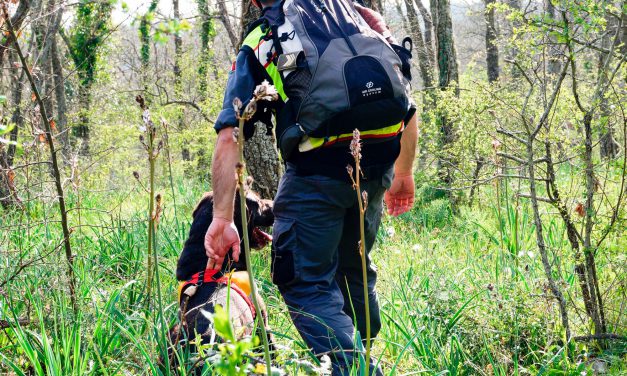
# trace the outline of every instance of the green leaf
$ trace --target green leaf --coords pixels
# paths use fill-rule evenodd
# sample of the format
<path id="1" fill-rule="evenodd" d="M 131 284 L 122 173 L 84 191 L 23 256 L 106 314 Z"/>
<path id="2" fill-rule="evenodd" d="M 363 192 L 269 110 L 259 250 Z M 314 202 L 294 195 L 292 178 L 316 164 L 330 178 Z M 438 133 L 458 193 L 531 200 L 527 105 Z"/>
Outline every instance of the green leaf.
<path id="1" fill-rule="evenodd" d="M 0 104 L 6 103 L 7 99 L 6 96 L 2 95 L 0 95 Z"/>
<path id="2" fill-rule="evenodd" d="M 213 316 L 215 331 L 222 337 L 232 342 L 236 342 L 233 328 L 229 319 L 229 316 L 226 310 L 220 305 L 216 305 Z"/>
<path id="3" fill-rule="evenodd" d="M 2 135 L 6 134 L 10 132 L 15 128 L 15 124 L 11 123 L 9 123 L 9 124 L 5 126 L 0 124 L 0 135 Z"/>

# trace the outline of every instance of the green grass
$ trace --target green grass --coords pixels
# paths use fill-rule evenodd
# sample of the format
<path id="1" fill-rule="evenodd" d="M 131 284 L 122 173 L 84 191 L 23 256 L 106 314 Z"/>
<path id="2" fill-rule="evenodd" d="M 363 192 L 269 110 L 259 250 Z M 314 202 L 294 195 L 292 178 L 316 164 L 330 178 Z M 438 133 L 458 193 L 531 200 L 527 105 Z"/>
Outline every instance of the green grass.
<path id="1" fill-rule="evenodd" d="M 578 375 L 589 372 L 592 357 L 606 360 L 611 374 L 620 374 L 627 363 L 625 344 L 618 342 L 604 349 L 561 341 L 557 308 L 544 289 L 544 277 L 535 247 L 529 207 L 524 203 L 499 206 L 492 194 L 482 194 L 476 207 L 465 207 L 453 218 L 448 202 L 425 186 L 419 189 L 418 207 L 398 219 L 384 218 L 373 255 L 379 271 L 378 291 L 384 324 L 372 350 L 387 375 L 530 375 Z M 201 186 L 190 183 L 175 185 L 178 219 L 166 183 L 162 186 L 167 207 L 157 233 L 163 313 L 145 294 L 146 222 L 146 194 L 130 185 L 126 191 L 82 194 L 80 228 L 76 210 L 71 214 L 80 310 L 76 317 L 71 309 L 64 256 L 53 248 L 61 242 L 54 205 L 39 202 L 18 213 L 3 213 L 0 217 L 0 284 L 12 275 L 21 264 L 32 261 L 0 290 L 0 319 L 15 322 L 20 318 L 28 321 L 0 331 L 0 373 L 23 375 L 157 375 L 169 373 L 157 361 L 165 352 L 165 332 L 177 319 L 176 282 L 173 274 L 177 258 L 187 234 L 192 209 L 202 192 Z M 276 287 L 270 281 L 268 248 L 253 254 L 261 291 L 269 308 L 270 324 L 281 350 L 276 361 L 290 374 L 296 374 L 315 361 L 294 329 Z M 560 222 L 546 222 L 547 243 L 554 258 L 562 260 L 561 274 L 567 295 L 580 305 L 578 291 Z M 611 330 L 624 333 L 624 316 L 621 310 L 621 290 L 606 298 L 608 322 L 619 325 Z M 620 272 L 606 268 L 606 258 L 599 258 L 602 286 L 607 286 Z M 624 233 L 613 239 L 624 247 L 613 245 L 607 252 L 618 254 L 627 244 Z M 574 313 L 571 318 L 577 333 L 587 332 L 585 325 Z M 177 356 L 184 362 L 194 355 L 181 352 Z M 70 197 L 70 205 L 76 205 L 76 197 Z"/>

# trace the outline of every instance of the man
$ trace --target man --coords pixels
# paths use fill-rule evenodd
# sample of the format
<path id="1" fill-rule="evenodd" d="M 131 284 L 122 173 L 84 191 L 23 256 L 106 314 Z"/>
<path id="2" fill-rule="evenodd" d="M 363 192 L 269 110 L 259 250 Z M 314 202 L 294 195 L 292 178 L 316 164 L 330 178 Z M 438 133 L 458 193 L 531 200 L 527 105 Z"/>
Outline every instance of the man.
<path id="1" fill-rule="evenodd" d="M 354 319 L 363 340 L 366 333 L 365 311 L 361 265 L 358 243 L 360 239 L 357 194 L 352 185 L 346 166 L 355 164 L 346 145 L 342 147 L 321 147 L 307 151 L 298 151 L 289 157 L 274 203 L 275 218 L 272 251 L 272 276 L 289 309 L 293 322 L 304 340 L 315 354 L 330 354 L 333 364 L 334 375 L 342 375 L 348 372 L 357 357 L 353 356 L 355 334 Z M 218 134 L 212 167 L 214 199 L 214 216 L 205 238 L 205 249 L 210 260 L 208 268 L 220 268 L 227 252 L 231 249 L 233 258 L 238 260 L 240 239 L 233 221 L 233 208 L 236 185 L 235 166 L 238 161 L 238 147 L 233 136 L 233 127 L 238 125 L 231 101 L 237 96 L 245 103 L 250 99 L 255 86 L 261 83 L 276 62 L 269 52 L 266 67 L 255 56 L 270 39 L 257 36 L 251 41 L 250 35 L 261 32 L 253 28 L 239 53 L 228 80 L 223 109 L 215 125 Z M 414 186 L 412 170 L 417 138 L 417 123 L 412 109 L 407 116 L 404 132 L 390 135 L 376 143 L 364 142 L 361 153 L 363 176 L 361 187 L 368 195 L 368 205 L 365 213 L 366 253 L 371 251 L 380 224 L 384 200 L 389 214 L 396 216 L 411 210 L 414 200 Z M 375 290 L 376 269 L 368 256 L 368 283 L 372 337 L 376 336 L 381 326 L 378 302 Z M 265 12 L 282 6 L 277 0 L 268 0 L 261 3 Z M 258 120 L 268 121 L 270 111 L 260 108 Z M 253 124 L 246 124 L 244 131 L 248 135 Z M 382 370 L 373 368 L 379 376 Z"/>

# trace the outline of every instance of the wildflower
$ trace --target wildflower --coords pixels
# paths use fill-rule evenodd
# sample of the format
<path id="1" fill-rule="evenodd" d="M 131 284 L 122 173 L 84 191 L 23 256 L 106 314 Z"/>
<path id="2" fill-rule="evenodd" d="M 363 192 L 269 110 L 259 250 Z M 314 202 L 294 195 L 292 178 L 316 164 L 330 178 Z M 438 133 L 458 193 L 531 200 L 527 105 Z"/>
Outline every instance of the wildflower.
<path id="1" fill-rule="evenodd" d="M 264 80 L 261 84 L 256 87 L 253 96 L 258 100 L 273 101 L 278 100 L 278 92 L 274 86 L 269 84 L 268 80 Z"/>
<path id="2" fill-rule="evenodd" d="M 492 147 L 495 151 L 500 149 L 501 145 L 501 142 L 499 140 L 495 139 L 493 139 L 491 145 L 492 143 Z"/>
<path id="3" fill-rule="evenodd" d="M 357 159 L 361 159 L 361 150 L 360 133 L 358 129 L 354 129 L 353 134 L 353 138 L 350 144 L 350 150 L 353 157 L 357 160 Z"/>
<path id="4" fill-rule="evenodd" d="M 250 120 L 257 110 L 257 103 L 255 100 L 251 100 L 246 107 L 241 117 L 246 120 Z"/>
<path id="5" fill-rule="evenodd" d="M 151 121 L 150 113 L 147 109 L 143 111 L 142 115 L 142 119 L 145 124 L 149 124 Z"/>
<path id="6" fill-rule="evenodd" d="M 354 170 L 353 168 L 349 163 L 346 167 L 346 169 L 348 173 L 351 177 L 352 179 Z"/>
<path id="7" fill-rule="evenodd" d="M 237 97 L 233 100 L 232 104 L 237 117 L 239 117 L 240 112 L 243 105 L 242 101 Z"/>

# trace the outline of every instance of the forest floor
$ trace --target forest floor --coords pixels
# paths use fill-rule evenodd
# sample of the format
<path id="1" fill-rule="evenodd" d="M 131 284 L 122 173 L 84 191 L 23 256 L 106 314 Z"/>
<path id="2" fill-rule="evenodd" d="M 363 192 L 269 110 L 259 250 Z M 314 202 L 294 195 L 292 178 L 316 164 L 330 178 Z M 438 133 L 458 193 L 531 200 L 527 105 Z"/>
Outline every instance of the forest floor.
<path id="1" fill-rule="evenodd" d="M 379 273 L 378 286 L 383 326 L 372 350 L 387 375 L 442 374 L 512 375 L 577 375 L 596 372 L 617 375 L 627 373 L 627 343 L 618 341 L 602 344 L 572 342 L 567 347 L 559 336 L 557 305 L 546 288 L 541 262 L 536 252 L 530 210 L 525 203 L 500 205 L 492 187 L 485 188 L 474 207 L 463 207 L 452 217 L 448 202 L 425 184 L 418 187 L 418 203 L 412 211 L 396 219 L 385 216 L 372 254 Z M 164 186 L 166 208 L 156 233 L 159 259 L 158 289 L 153 290 L 155 304 L 146 308 L 143 299 L 147 252 L 146 219 L 147 194 L 136 187 L 124 193 L 89 193 L 69 197 L 73 234 L 79 315 L 74 320 L 69 299 L 65 260 L 59 244 L 55 208 L 44 203 L 32 204 L 28 213 L 0 216 L 3 241 L 13 245 L 11 254 L 2 250 L 0 282 L 15 277 L 0 286 L 0 320 L 24 319 L 21 325 L 0 330 L 0 374 L 37 375 L 113 375 L 164 374 L 156 364 L 167 328 L 177 321 L 177 283 L 173 272 L 188 231 L 193 208 L 202 194 L 199 184 L 187 183 Z M 277 361 L 291 374 L 297 374 L 295 358 L 312 360 L 293 327 L 277 289 L 270 281 L 270 252 L 268 248 L 253 253 L 253 262 L 262 294 L 269 309 L 270 325 L 281 349 Z M 624 291 L 621 296 L 606 296 L 607 321 L 613 329 L 625 334 Z M 566 295 L 580 305 L 571 267 L 560 270 Z M 564 244 L 564 229 L 554 222 L 547 226 L 547 241 L 554 250 Z M 603 256 L 598 259 L 602 287 L 612 283 L 626 271 L 607 268 Z M 627 257 L 619 250 L 627 248 L 627 232 L 619 233 L 606 251 L 611 257 Z M 577 315 L 570 318 L 575 334 L 586 334 L 588 330 Z M 27 265 L 17 273 L 19 264 Z M 79 201 L 81 216 L 76 214 Z"/>

